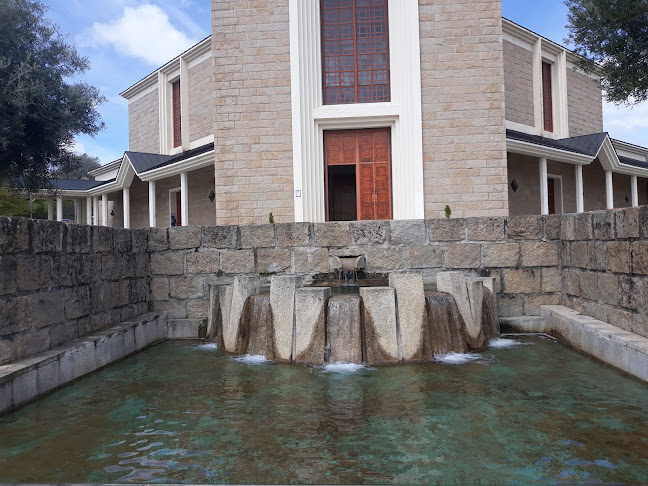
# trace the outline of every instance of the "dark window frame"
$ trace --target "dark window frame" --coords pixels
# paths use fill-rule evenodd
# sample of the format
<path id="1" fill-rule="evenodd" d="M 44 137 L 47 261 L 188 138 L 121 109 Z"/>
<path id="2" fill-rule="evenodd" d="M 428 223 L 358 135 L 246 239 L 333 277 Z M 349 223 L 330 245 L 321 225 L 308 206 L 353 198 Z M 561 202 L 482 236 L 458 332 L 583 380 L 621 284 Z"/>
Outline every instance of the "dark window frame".
<path id="1" fill-rule="evenodd" d="M 182 134 L 181 111 L 181 93 L 180 80 L 178 79 L 172 83 L 172 108 L 173 130 L 173 147 L 176 148 L 182 146 Z"/>
<path id="2" fill-rule="evenodd" d="M 544 61 L 542 63 L 542 91 L 543 113 L 544 130 L 548 132 L 554 132 L 553 113 L 553 101 L 552 78 L 552 64 Z"/>

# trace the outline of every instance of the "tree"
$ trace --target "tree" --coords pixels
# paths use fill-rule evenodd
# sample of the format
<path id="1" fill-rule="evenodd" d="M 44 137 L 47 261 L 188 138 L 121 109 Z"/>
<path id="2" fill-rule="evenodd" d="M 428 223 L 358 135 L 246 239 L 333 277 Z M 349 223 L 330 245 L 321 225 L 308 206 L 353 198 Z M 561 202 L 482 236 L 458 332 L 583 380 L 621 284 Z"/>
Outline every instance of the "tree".
<path id="1" fill-rule="evenodd" d="M 577 53 L 587 58 L 578 66 L 587 72 L 595 72 L 601 76 L 602 87 L 606 93 L 607 100 L 618 104 L 622 103 L 630 105 L 648 100 L 648 0 L 564 0 L 568 8 L 569 34 L 567 41 L 575 44 Z"/>
<path id="2" fill-rule="evenodd" d="M 79 179 L 86 180 L 90 179 L 87 173 L 102 166 L 98 157 L 91 156 L 86 153 L 78 156 L 78 163 L 76 166 L 67 168 L 60 170 L 55 174 L 57 178 L 66 179 Z"/>
<path id="3" fill-rule="evenodd" d="M 71 150 L 74 137 L 79 134 L 96 135 L 104 125 L 96 108 L 104 101 L 97 88 L 71 79 L 90 68 L 88 60 L 78 54 L 75 48 L 67 43 L 56 25 L 45 18 L 47 7 L 39 0 L 0 0 L 0 181 L 26 192 L 34 192 L 51 187 L 50 181 L 57 173 L 72 171 L 82 162 Z"/>

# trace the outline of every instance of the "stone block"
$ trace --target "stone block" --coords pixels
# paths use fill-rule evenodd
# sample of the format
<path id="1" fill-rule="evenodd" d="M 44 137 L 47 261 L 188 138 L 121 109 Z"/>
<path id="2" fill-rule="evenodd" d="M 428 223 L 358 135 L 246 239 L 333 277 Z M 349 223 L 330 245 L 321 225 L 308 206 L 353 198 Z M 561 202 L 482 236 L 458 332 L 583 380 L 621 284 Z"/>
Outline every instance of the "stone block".
<path id="1" fill-rule="evenodd" d="M 200 339 L 205 337 L 206 329 L 206 321 L 203 319 L 172 319 L 168 321 L 166 338 L 171 340 L 178 339 Z"/>
<path id="2" fill-rule="evenodd" d="M 168 228 L 151 228 L 147 230 L 148 232 L 148 252 L 155 252 L 164 251 L 169 249 L 169 241 Z"/>
<path id="3" fill-rule="evenodd" d="M 146 253 L 148 248 L 148 241 L 149 229 L 144 228 L 131 229 L 132 247 L 132 251 L 137 254 Z"/>
<path id="4" fill-rule="evenodd" d="M 507 235 L 509 239 L 540 240 L 543 238 L 543 216 L 516 216 L 508 218 L 507 231 Z"/>
<path id="5" fill-rule="evenodd" d="M 185 252 L 166 252 L 164 253 L 155 253 L 151 255 L 151 273 L 154 275 L 183 275 L 185 272 Z"/>
<path id="6" fill-rule="evenodd" d="M 70 253 L 87 253 L 91 251 L 92 245 L 92 230 L 90 226 L 82 225 L 69 225 L 67 233 L 67 251 Z"/>
<path id="7" fill-rule="evenodd" d="M 426 228 L 425 220 L 403 220 L 399 221 L 390 221 L 391 245 L 404 245 L 409 246 L 426 245 L 428 241 L 427 226 Z"/>
<path id="8" fill-rule="evenodd" d="M 20 374 L 13 379 L 13 395 L 12 402 L 15 407 L 28 402 L 35 398 L 38 394 L 37 379 L 37 372 L 36 368 Z"/>
<path id="9" fill-rule="evenodd" d="M 405 268 L 410 269 L 441 268 L 443 263 L 441 247 L 436 245 L 418 245 L 405 247 Z M 393 239 L 393 228 L 392 230 L 392 241 Z"/>
<path id="10" fill-rule="evenodd" d="M 465 219 L 438 219 L 436 220 L 430 220 L 427 222 L 428 228 L 428 235 L 430 243 L 448 241 L 463 241 L 466 237 Z"/>
<path id="11" fill-rule="evenodd" d="M 359 289 L 363 302 L 362 311 L 365 328 L 366 358 L 368 364 L 374 365 L 399 362 L 398 341 L 396 319 L 395 289 L 388 287 L 364 287 Z"/>
<path id="12" fill-rule="evenodd" d="M 466 287 L 467 287 L 472 319 L 470 321 L 466 321 L 467 341 L 470 349 L 477 349 L 481 348 L 487 344 L 485 335 L 482 329 L 483 306 L 484 290 L 484 284 L 483 280 L 475 278 L 468 278 L 466 281 Z"/>
<path id="13" fill-rule="evenodd" d="M 320 365 L 324 364 L 326 338 L 326 305 L 331 293 L 330 288 L 297 288 L 294 293 L 295 331 L 295 340 L 293 362 L 312 365 Z"/>
<path id="14" fill-rule="evenodd" d="M 615 223 L 614 225 L 615 218 L 614 212 L 605 210 L 603 211 L 596 211 L 592 213 L 593 219 L 593 238 L 596 240 L 611 240 L 615 239 Z"/>
<path id="15" fill-rule="evenodd" d="M 562 216 L 561 225 L 561 240 L 566 241 L 576 241 L 576 214 L 566 214 Z"/>
<path id="16" fill-rule="evenodd" d="M 39 395 L 46 393 L 60 386 L 59 364 L 57 358 L 51 358 L 51 359 L 37 367 L 37 391 Z"/>
<path id="17" fill-rule="evenodd" d="M 295 290 L 303 288 L 303 280 L 301 276 L 273 276 L 271 280 L 270 295 L 270 302 L 273 316 L 275 360 L 287 362 L 291 360 L 293 347 L 293 331 L 295 300 Z"/>
<path id="18" fill-rule="evenodd" d="M 545 229 L 544 233 L 547 240 L 556 240 L 560 239 L 561 235 L 562 215 L 547 215 L 543 217 L 544 221 Z"/>
<path id="19" fill-rule="evenodd" d="M 525 297 L 521 295 L 503 295 L 498 298 L 498 317 L 518 317 L 524 315 L 524 305 Z"/>
<path id="20" fill-rule="evenodd" d="M 283 223 L 281 224 L 275 224 L 275 227 L 277 246 L 282 248 L 297 247 L 305 247 L 310 246 L 310 223 Z"/>
<path id="21" fill-rule="evenodd" d="M 607 258 L 608 270 L 617 273 L 630 273 L 631 253 L 631 249 L 630 242 L 625 241 L 619 242 L 607 242 Z M 642 250 L 648 250 L 648 246 L 643 246 L 635 241 L 635 249 Z M 642 260 L 635 260 L 635 272 L 640 269 L 641 265 L 636 264 Z M 639 259 L 645 254 L 640 251 L 635 255 L 635 259 L 639 256 Z M 646 269 L 648 272 L 648 257 L 646 257 Z"/>
<path id="22" fill-rule="evenodd" d="M 292 265 L 291 250 L 289 249 L 257 249 L 257 257 L 258 273 L 278 273 L 290 270 Z"/>
<path id="23" fill-rule="evenodd" d="M 461 244 L 446 244 L 442 246 L 444 254 L 444 267 L 450 269 L 458 268 L 469 269 L 475 269 L 481 266 L 481 244 L 465 243 Z"/>
<path id="24" fill-rule="evenodd" d="M 32 248 L 34 253 L 50 253 L 61 252 L 63 247 L 63 241 L 67 231 L 66 224 L 51 221 L 37 220 L 32 220 Z M 97 245 L 95 251 L 112 251 L 112 235 L 109 228 L 102 228 L 108 231 L 102 232 L 106 239 L 105 243 L 107 248 L 104 250 L 101 245 Z M 21 230 L 20 232 L 16 232 L 16 236 L 19 236 L 21 240 L 25 236 Z M 13 247 L 22 247 L 23 243 L 15 243 Z"/>
<path id="25" fill-rule="evenodd" d="M 15 256 L 0 255 L 0 295 L 12 294 L 16 292 L 17 288 L 17 264 Z"/>
<path id="26" fill-rule="evenodd" d="M 588 263 L 587 268 L 591 270 L 600 271 L 605 271 L 607 268 L 607 262 L 606 243 L 601 241 L 592 241 L 588 243 L 587 251 L 588 253 Z"/>
<path id="27" fill-rule="evenodd" d="M 65 320 L 65 304 L 66 290 L 43 292 L 29 295 L 31 309 L 30 316 L 31 320 L 35 327 L 39 328 L 48 326 Z"/>
<path id="28" fill-rule="evenodd" d="M 168 229 L 170 248 L 171 250 L 194 249 L 201 246 L 203 228 L 196 226 L 176 226 Z"/>
<path id="29" fill-rule="evenodd" d="M 580 292 L 580 296 L 586 299 L 593 300 L 599 300 L 598 278 L 598 274 L 593 272 L 580 272 L 579 275 Z"/>
<path id="30" fill-rule="evenodd" d="M 8 335 L 28 330 L 32 327 L 31 310 L 30 306 L 32 301 L 28 295 L 21 297 L 12 297 L 0 299 L 0 335 Z"/>
<path id="31" fill-rule="evenodd" d="M 175 301 L 158 301 L 154 302 L 153 306 L 153 310 L 160 312 L 165 312 L 168 314 L 168 318 L 173 319 L 182 319 L 187 318 L 186 301 Z"/>
<path id="32" fill-rule="evenodd" d="M 113 236 L 114 246 L 115 252 L 120 253 L 126 253 L 132 251 L 132 235 L 130 229 L 117 228 L 113 228 Z"/>
<path id="33" fill-rule="evenodd" d="M 205 298 L 205 281 L 204 277 L 190 276 L 192 277 L 183 277 L 171 278 L 169 279 L 170 289 L 170 298 L 187 299 L 196 299 Z"/>
<path id="34" fill-rule="evenodd" d="M 542 267 L 557 266 L 559 262 L 558 255 L 558 244 L 554 242 L 523 242 L 521 245 L 521 263 L 523 267 Z"/>
<path id="35" fill-rule="evenodd" d="M 203 227 L 202 230 L 202 245 L 207 248 L 230 249 L 235 249 L 239 248 L 238 241 L 238 231 L 239 227 L 231 225 L 232 226 L 225 226 Z"/>
<path id="36" fill-rule="evenodd" d="M 614 212 L 616 231 L 616 235 L 617 239 L 621 239 L 638 238 L 640 233 L 639 222 L 639 208 L 625 208 L 627 209 L 615 210 Z"/>
<path id="37" fill-rule="evenodd" d="M 406 362 L 419 359 L 424 338 L 424 327 L 427 323 L 425 304 L 425 294 L 422 276 L 418 274 L 389 274 L 389 286 L 395 290 L 396 304 L 397 328 L 400 335 L 400 341 L 399 358 Z"/>
<path id="38" fill-rule="evenodd" d="M 602 274 L 598 274 L 598 291 L 599 289 L 598 297 L 603 303 L 615 306 L 619 304 L 619 277 L 612 274 Z"/>
<path id="39" fill-rule="evenodd" d="M 92 248 L 95 253 L 108 253 L 114 251 L 114 247 L 113 232 L 112 228 L 101 226 L 93 226 L 92 231 Z"/>
<path id="40" fill-rule="evenodd" d="M 221 255 L 221 270 L 226 274 L 255 273 L 255 265 L 254 250 L 234 250 L 232 251 L 223 251 Z"/>
<path id="41" fill-rule="evenodd" d="M 640 237 L 644 239 L 648 239 L 648 206 L 641 206 L 639 209 L 639 225 Z"/>
<path id="42" fill-rule="evenodd" d="M 539 293 L 541 290 L 541 279 L 542 271 L 539 269 L 505 269 L 503 272 L 503 292 L 506 294 L 524 294 Z"/>
<path id="43" fill-rule="evenodd" d="M 455 300 L 458 309 L 465 323 L 470 323 L 473 319 L 472 308 L 470 304 L 470 300 L 466 283 L 466 279 L 463 272 L 441 272 L 437 274 L 437 288 L 438 292 L 450 294 Z"/>
<path id="44" fill-rule="evenodd" d="M 632 253 L 632 269 L 634 273 L 645 275 L 648 275 L 648 241 L 637 241 L 632 243 L 631 249 Z"/>
<path id="45" fill-rule="evenodd" d="M 90 306 L 91 302 L 90 297 L 90 288 L 87 286 L 79 286 L 64 290 L 64 299 L 65 319 L 76 319 L 90 313 Z"/>
<path id="46" fill-rule="evenodd" d="M 505 239 L 505 228 L 506 218 L 502 217 L 493 217 L 489 218 L 483 217 L 477 218 L 470 218 L 467 220 L 468 240 L 473 241 L 500 241 Z"/>
<path id="47" fill-rule="evenodd" d="M 26 252 L 30 251 L 30 234 L 33 230 L 33 221 L 23 218 L 14 218 L 0 217 L 0 253 L 13 253 Z"/>
<path id="48" fill-rule="evenodd" d="M 561 292 L 563 288 L 562 281 L 562 271 L 558 268 L 544 268 L 541 270 L 542 280 L 542 292 L 546 293 Z"/>
<path id="49" fill-rule="evenodd" d="M 348 222 L 329 222 L 325 223 L 314 223 L 314 242 L 315 246 L 327 248 L 339 248 L 348 246 L 350 237 L 350 228 Z"/>
<path id="50" fill-rule="evenodd" d="M 14 360 L 14 356 L 15 352 L 13 344 L 9 339 L 2 339 L 0 336 L 0 366 L 10 362 Z M 0 405 L 0 412 L 2 408 Z"/>
<path id="51" fill-rule="evenodd" d="M 518 265 L 520 256 L 520 247 L 519 243 L 487 243 L 483 245 L 483 266 L 488 268 L 515 267 Z"/>
<path id="52" fill-rule="evenodd" d="M 399 270 L 404 268 L 404 250 L 402 247 L 384 248 L 377 247 L 379 248 L 370 248 L 366 253 L 366 269 L 370 272 L 382 272 Z"/>
<path id="53" fill-rule="evenodd" d="M 187 313 L 187 317 L 190 319 L 201 319 L 199 320 L 207 319 L 208 313 L 208 309 L 209 305 L 208 300 L 196 300 L 194 301 L 189 301 L 186 303 Z"/>
<path id="54" fill-rule="evenodd" d="M 592 218 L 591 213 L 580 213 L 575 215 L 575 240 L 589 240 L 593 238 Z"/>
<path id="55" fill-rule="evenodd" d="M 243 249 L 256 248 L 270 248 L 275 246 L 275 229 L 273 224 L 265 224 L 263 225 L 244 225 L 240 227 L 241 237 L 241 244 Z"/>
<path id="56" fill-rule="evenodd" d="M 388 239 L 390 228 L 390 223 L 385 221 L 358 221 L 350 224 L 351 245 L 380 245 L 388 243 Z"/>
<path id="57" fill-rule="evenodd" d="M 364 345 L 362 319 L 362 298 L 358 295 L 353 296 L 347 295 L 337 295 L 329 297 L 326 307 L 326 332 L 325 363 L 363 363 L 363 353 Z"/>
<path id="58" fill-rule="evenodd" d="M 6 412 L 13 407 L 13 379 L 5 382 L 0 382 L 0 417 Z"/>
<path id="59" fill-rule="evenodd" d="M 237 339 L 239 331 L 239 326 L 245 303 L 248 297 L 252 295 L 258 295 L 260 292 L 260 280 L 258 276 L 236 276 L 232 288 L 232 297 L 229 318 L 227 322 L 223 322 L 223 341 L 225 351 L 232 353 L 236 350 Z"/>
<path id="60" fill-rule="evenodd" d="M 188 274 L 214 274 L 218 272 L 220 268 L 220 252 L 216 250 L 208 250 L 204 251 L 200 251 L 186 254 L 186 268 Z"/>
<path id="61" fill-rule="evenodd" d="M 50 287 L 52 278 L 52 257 L 45 255 L 19 255 L 16 260 L 16 273 L 18 288 L 22 291 L 29 291 L 38 290 Z"/>
<path id="62" fill-rule="evenodd" d="M 570 252 L 571 258 L 571 266 L 579 268 L 587 268 L 589 263 L 588 246 L 587 247 L 588 242 L 584 241 L 577 241 L 571 243 L 571 248 Z"/>
<path id="63" fill-rule="evenodd" d="M 47 328 L 36 331 L 32 331 L 28 333 L 20 335 L 14 338 L 13 342 L 15 347 L 15 358 L 20 359 L 31 356 L 47 349 L 50 347 L 50 343 L 49 330 Z"/>
<path id="64" fill-rule="evenodd" d="M 293 250 L 292 254 L 294 269 L 295 273 L 308 273 L 312 272 L 323 273 L 329 271 L 329 253 L 328 249 L 310 248 L 299 248 Z"/>
<path id="65" fill-rule="evenodd" d="M 540 314 L 541 306 L 550 305 L 560 305 L 561 301 L 561 296 L 556 294 L 552 295 L 525 296 L 524 303 L 524 309 L 525 315 L 530 316 L 539 316 Z"/>
<path id="66" fill-rule="evenodd" d="M 619 306 L 635 311 L 642 308 L 642 294 L 643 286 L 640 278 L 627 276 L 619 276 Z"/>

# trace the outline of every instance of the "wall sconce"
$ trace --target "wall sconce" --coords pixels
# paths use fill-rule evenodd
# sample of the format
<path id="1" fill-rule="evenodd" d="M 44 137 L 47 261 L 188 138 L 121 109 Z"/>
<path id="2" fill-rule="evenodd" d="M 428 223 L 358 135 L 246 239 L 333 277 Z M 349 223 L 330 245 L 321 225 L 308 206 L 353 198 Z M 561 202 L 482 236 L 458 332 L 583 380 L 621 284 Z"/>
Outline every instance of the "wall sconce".
<path id="1" fill-rule="evenodd" d="M 110 215 L 114 217 L 115 216 L 114 209 L 112 209 Z"/>
<path id="2" fill-rule="evenodd" d="M 208 198 L 211 203 L 214 203 L 215 197 L 215 193 L 213 189 L 209 192 Z"/>

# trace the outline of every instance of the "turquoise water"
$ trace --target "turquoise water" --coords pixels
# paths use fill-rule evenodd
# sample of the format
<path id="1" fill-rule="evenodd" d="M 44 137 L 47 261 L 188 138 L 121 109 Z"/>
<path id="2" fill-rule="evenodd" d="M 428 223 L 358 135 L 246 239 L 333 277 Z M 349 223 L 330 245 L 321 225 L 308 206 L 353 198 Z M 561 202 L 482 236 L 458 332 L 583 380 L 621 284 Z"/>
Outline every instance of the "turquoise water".
<path id="1" fill-rule="evenodd" d="M 29 482 L 94 482 L 289 483 L 510 484 L 607 484 L 648 482 L 648 386 L 597 363 L 547 338 L 514 338 L 524 344 L 508 349 L 490 349 L 466 364 L 452 365 L 439 363 L 360 370 L 354 374 L 330 373 L 325 370 L 274 364 L 251 365 L 231 359 L 217 351 L 196 344 L 163 343 L 82 380 L 0 420 L 0 483 Z"/>

